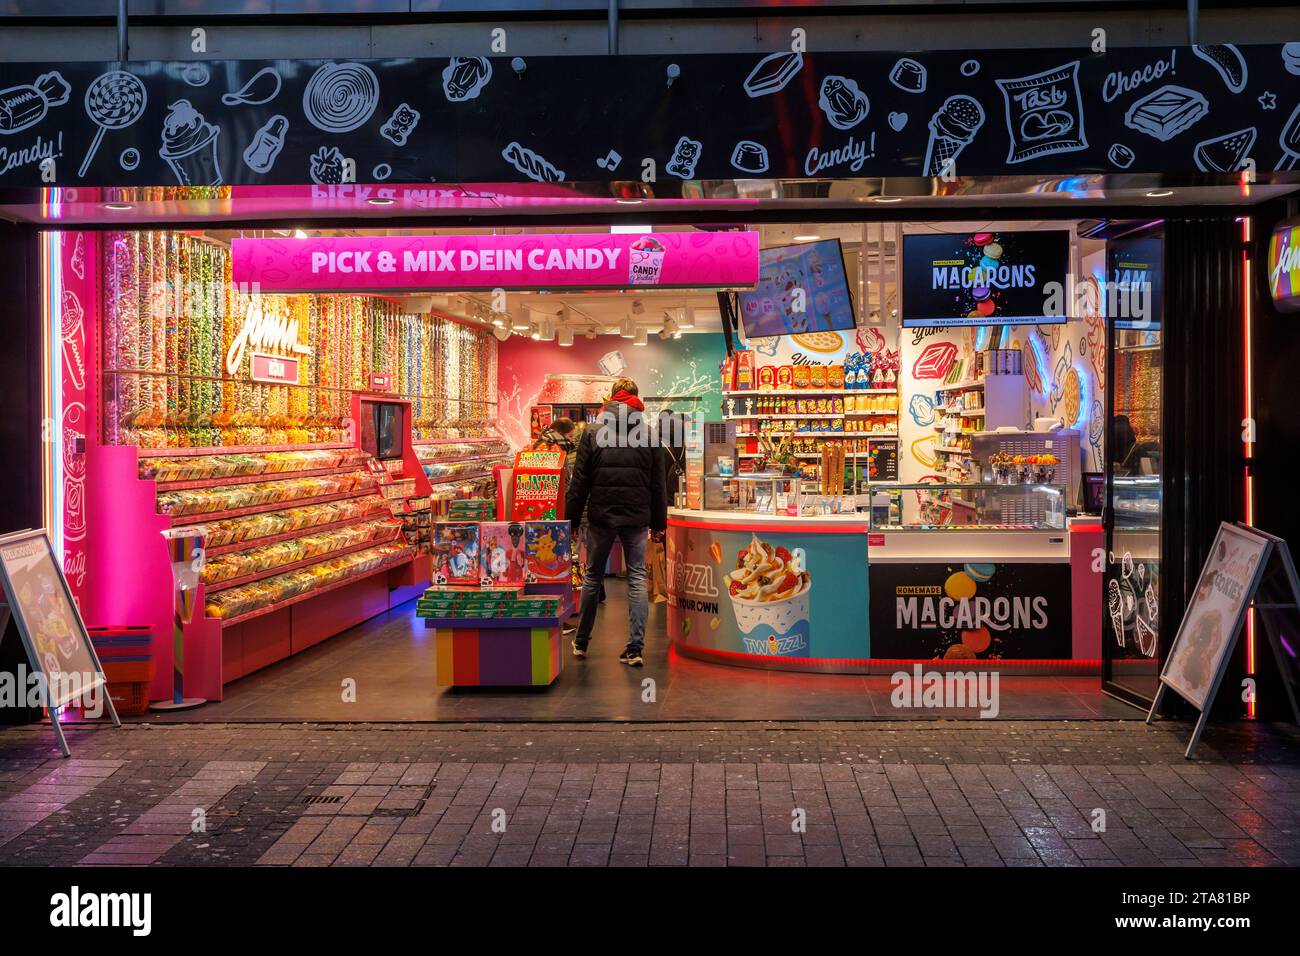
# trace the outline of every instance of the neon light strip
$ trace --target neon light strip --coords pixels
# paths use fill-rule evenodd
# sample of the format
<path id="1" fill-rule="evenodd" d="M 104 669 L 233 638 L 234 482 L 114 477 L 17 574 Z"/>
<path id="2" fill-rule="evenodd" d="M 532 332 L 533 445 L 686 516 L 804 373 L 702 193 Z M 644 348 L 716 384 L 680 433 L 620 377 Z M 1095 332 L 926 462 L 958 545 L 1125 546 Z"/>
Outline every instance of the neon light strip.
<path id="1" fill-rule="evenodd" d="M 45 232 L 40 235 L 40 252 L 44 291 L 42 298 L 42 475 L 43 491 L 42 500 L 43 522 L 56 554 L 63 555 L 63 459 L 61 333 L 59 309 L 63 288 L 62 267 L 60 258 L 61 234 Z"/>
<path id="2" fill-rule="evenodd" d="M 1244 247 L 1242 251 L 1243 281 L 1244 397 L 1243 416 L 1249 429 L 1246 434 L 1250 440 L 1244 441 L 1246 458 L 1253 458 L 1254 449 L 1253 372 L 1253 358 L 1252 343 L 1253 319 L 1251 303 L 1252 281 L 1249 244 L 1251 240 L 1251 217 L 1242 217 L 1242 235 Z M 1247 614 L 1246 631 L 1247 671 L 1252 676 L 1256 674 L 1255 614 L 1253 610 Z M 1249 525 L 1254 525 L 1253 478 L 1250 467 L 1246 464 L 1244 471 L 1245 522 Z M 1256 719 L 1256 699 L 1248 701 L 1247 714 L 1250 719 Z"/>

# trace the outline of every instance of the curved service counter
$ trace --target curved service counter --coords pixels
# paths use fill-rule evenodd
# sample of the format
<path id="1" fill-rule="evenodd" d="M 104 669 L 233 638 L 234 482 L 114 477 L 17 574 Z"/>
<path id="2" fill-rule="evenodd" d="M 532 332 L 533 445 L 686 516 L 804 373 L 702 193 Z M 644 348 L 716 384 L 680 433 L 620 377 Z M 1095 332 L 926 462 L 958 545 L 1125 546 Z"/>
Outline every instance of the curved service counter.
<path id="1" fill-rule="evenodd" d="M 1059 485 L 896 485 L 872 488 L 869 511 L 807 514 L 808 495 L 788 515 L 771 511 L 670 509 L 666 542 L 669 634 L 682 655 L 733 665 L 842 673 L 891 673 L 904 663 L 926 661 L 951 666 L 999 667 L 1024 672 L 1074 672 L 1099 666 L 1100 606 L 1100 582 L 1094 559 L 1100 539 L 1096 519 L 1067 518 Z"/>

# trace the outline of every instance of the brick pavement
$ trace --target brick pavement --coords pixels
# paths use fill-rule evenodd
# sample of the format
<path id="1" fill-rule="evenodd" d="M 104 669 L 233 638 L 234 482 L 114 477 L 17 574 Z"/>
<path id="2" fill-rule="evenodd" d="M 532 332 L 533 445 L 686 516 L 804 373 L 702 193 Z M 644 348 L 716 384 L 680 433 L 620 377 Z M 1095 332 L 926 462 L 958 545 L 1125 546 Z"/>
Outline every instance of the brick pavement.
<path id="1" fill-rule="evenodd" d="M 1195 761 L 1183 761 L 1186 725 L 1145 726 L 1140 721 L 930 722 L 528 725 L 134 724 L 121 729 L 70 728 L 73 762 L 58 759 L 48 727 L 0 729 L 0 863 L 310 866 L 845 866 L 964 866 L 1300 865 L 1300 734 L 1292 727 L 1239 724 L 1212 727 Z M 192 833 L 194 810 L 202 809 L 206 828 Z M 1098 810 L 1105 813 L 1105 830 L 1093 829 Z"/>

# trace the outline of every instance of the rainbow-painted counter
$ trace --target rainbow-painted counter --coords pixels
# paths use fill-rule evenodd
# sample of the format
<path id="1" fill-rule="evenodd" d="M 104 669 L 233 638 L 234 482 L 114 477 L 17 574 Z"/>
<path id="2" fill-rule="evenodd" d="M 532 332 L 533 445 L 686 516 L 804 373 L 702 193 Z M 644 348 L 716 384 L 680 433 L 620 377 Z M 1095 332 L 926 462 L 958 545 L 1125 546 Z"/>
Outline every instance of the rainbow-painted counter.
<path id="1" fill-rule="evenodd" d="M 562 671 L 564 658 L 561 624 L 573 611 L 572 587 L 564 585 L 556 589 L 542 590 L 546 586 L 531 586 L 527 590 L 561 594 L 560 609 L 555 617 L 523 618 L 425 618 L 425 626 L 434 632 L 437 685 L 463 687 L 478 686 L 527 687 L 550 686 Z"/>

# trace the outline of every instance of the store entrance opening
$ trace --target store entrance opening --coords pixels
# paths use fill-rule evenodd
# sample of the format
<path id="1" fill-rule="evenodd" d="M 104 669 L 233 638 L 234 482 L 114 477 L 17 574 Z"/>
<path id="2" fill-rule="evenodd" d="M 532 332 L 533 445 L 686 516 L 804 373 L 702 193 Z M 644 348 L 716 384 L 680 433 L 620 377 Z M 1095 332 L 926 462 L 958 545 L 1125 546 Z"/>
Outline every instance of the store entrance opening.
<path id="1" fill-rule="evenodd" d="M 776 223 L 740 227 L 583 225 L 560 230 L 423 227 L 299 230 L 300 236 L 214 229 L 48 233 L 49 297 L 80 309 L 64 343 L 57 404 L 73 456 L 54 498 L 69 566 L 100 569 L 77 582 L 84 614 L 108 647 L 122 625 L 170 634 L 171 588 L 161 530 L 193 526 L 205 539 L 199 608 L 186 633 L 186 690 L 214 701 L 184 720 L 506 721 L 971 718 L 1129 718 L 1136 712 L 1102 692 L 1103 640 L 1120 635 L 1109 600 L 1114 580 L 1140 620 L 1154 571 L 1097 561 L 1133 528 L 1102 513 L 1138 515 L 1159 534 L 1160 504 L 1142 491 L 1162 469 L 1150 355 L 1161 334 L 1159 253 L 1098 234 L 1092 221 L 1055 219 Z M 566 479 L 619 379 L 637 383 L 648 421 L 687 420 L 657 569 L 662 600 L 650 605 L 644 667 L 620 664 L 629 612 L 623 555 L 615 553 L 588 658 L 571 654 L 575 572 L 585 559 L 579 515 L 564 513 Z M 341 248 L 361 242 L 419 274 L 330 272 Z M 151 689 L 172 679 L 166 641 L 153 640 Z M 1134 632 L 1128 644 L 1149 670 L 1159 648 Z M 573 446 L 556 447 L 553 424 L 575 421 Z M 425 275 L 439 263 L 463 270 L 461 280 Z"/>

